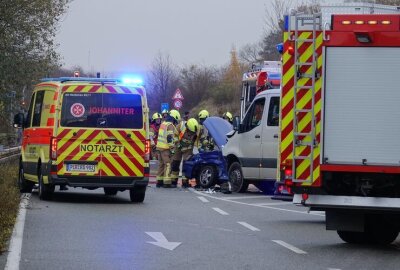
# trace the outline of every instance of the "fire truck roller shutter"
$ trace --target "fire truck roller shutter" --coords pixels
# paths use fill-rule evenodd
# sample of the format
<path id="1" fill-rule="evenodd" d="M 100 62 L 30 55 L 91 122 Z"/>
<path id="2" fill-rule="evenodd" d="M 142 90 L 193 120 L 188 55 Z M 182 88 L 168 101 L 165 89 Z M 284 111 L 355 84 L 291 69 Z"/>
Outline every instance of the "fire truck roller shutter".
<path id="1" fill-rule="evenodd" d="M 359 165 L 364 163 L 372 165 L 400 165 L 400 145 L 399 141 L 400 135 L 400 112 L 399 108 L 400 100 L 400 48 L 388 47 L 327 47 L 325 58 L 324 120 L 323 141 L 323 157 L 328 159 L 328 163 L 335 164 L 355 164 Z"/>

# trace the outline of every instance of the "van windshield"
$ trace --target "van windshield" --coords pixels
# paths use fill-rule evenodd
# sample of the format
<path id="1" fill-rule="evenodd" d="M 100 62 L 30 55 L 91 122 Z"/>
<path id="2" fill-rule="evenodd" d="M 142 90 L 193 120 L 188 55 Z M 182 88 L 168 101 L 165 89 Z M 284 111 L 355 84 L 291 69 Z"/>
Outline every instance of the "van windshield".
<path id="1" fill-rule="evenodd" d="M 102 93 L 65 93 L 62 101 L 61 120 L 60 124 L 64 127 L 85 127 L 120 128 L 139 129 L 143 128 L 143 122 L 142 103 L 141 96 L 136 94 L 124 94 Z"/>

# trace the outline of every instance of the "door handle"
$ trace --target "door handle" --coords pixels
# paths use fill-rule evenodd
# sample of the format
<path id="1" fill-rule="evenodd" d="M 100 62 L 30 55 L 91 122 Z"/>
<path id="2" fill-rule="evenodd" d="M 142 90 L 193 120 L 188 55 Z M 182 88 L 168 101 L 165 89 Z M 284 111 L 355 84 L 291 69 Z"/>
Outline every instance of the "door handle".
<path id="1" fill-rule="evenodd" d="M 278 138 L 278 134 L 274 134 L 273 138 L 274 136 L 274 138 Z"/>
<path id="2" fill-rule="evenodd" d="M 260 138 L 260 135 L 256 134 L 258 135 L 255 135 L 255 138 Z"/>
<path id="3" fill-rule="evenodd" d="M 104 140 L 107 141 L 115 141 L 113 142 L 117 141 L 117 138 L 108 138 Z"/>

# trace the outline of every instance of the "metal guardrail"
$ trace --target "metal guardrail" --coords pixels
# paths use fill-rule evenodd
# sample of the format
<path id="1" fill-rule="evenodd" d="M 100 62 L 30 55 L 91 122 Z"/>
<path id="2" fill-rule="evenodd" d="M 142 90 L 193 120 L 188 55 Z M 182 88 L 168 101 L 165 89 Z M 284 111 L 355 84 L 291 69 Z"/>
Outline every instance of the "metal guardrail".
<path id="1" fill-rule="evenodd" d="M 3 162 L 8 160 L 9 158 L 14 157 L 21 154 L 20 153 L 21 147 L 20 146 L 16 147 L 4 148 L 0 149 L 0 162 Z"/>

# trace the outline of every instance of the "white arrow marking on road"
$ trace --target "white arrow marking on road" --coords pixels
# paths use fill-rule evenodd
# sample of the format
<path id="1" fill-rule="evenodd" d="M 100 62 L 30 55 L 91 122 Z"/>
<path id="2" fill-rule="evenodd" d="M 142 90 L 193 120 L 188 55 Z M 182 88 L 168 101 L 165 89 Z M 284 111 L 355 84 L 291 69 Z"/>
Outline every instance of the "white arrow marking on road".
<path id="1" fill-rule="evenodd" d="M 163 234 L 164 233 L 158 232 L 146 232 L 146 234 L 147 234 L 155 240 L 157 241 L 155 242 L 148 241 L 146 242 L 163 248 L 173 251 L 171 250 L 173 250 L 178 247 L 181 243 L 182 242 L 169 242 Z"/>
<path id="2" fill-rule="evenodd" d="M 288 249 L 289 249 L 294 252 L 300 254 L 306 254 L 308 253 L 298 248 L 283 241 L 279 240 L 271 240 L 274 242 Z"/>

